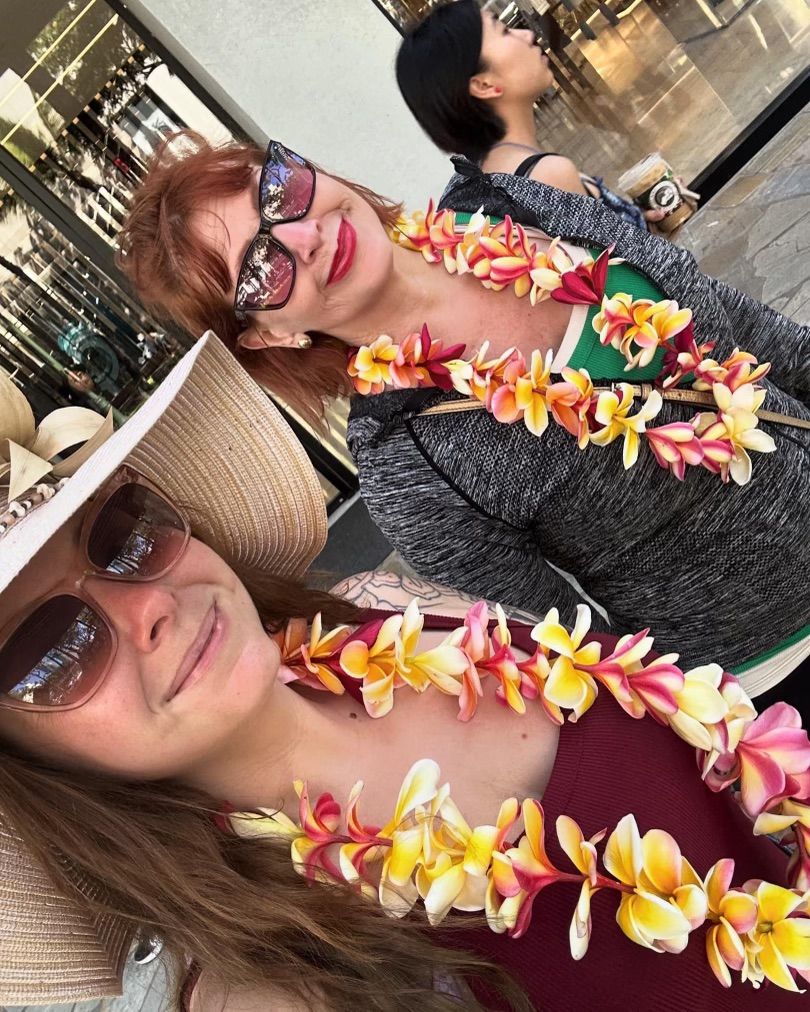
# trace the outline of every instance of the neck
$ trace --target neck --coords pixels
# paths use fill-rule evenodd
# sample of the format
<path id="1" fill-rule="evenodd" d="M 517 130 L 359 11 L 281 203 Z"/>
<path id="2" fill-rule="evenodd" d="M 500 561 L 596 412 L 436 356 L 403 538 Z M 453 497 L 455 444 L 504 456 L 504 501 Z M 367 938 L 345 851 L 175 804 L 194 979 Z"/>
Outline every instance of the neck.
<path id="1" fill-rule="evenodd" d="M 330 332 L 350 346 L 358 347 L 370 343 L 382 334 L 388 334 L 398 343 L 409 334 L 420 330 L 425 321 L 440 319 L 447 306 L 447 283 L 459 280 L 450 277 L 437 265 L 428 264 L 419 253 L 401 247 L 393 246 L 393 269 L 384 293 L 371 307 L 342 328 L 336 328 Z"/>
<path id="2" fill-rule="evenodd" d="M 514 143 L 537 149 L 537 137 L 533 102 L 524 100 L 512 102 L 500 103 L 497 108 L 497 112 L 505 124 L 506 132 L 501 142 Z"/>
<path id="3" fill-rule="evenodd" d="M 497 355 L 515 346 L 529 358 L 533 350 L 557 352 L 571 317 L 572 306 L 551 299 L 532 307 L 528 298 L 516 299 L 510 289 L 498 292 L 486 291 L 473 273 L 450 275 L 441 263 L 428 264 L 418 252 L 395 246 L 392 271 L 383 295 L 378 297 L 365 315 L 356 317 L 346 328 L 331 332 L 352 348 L 370 344 L 382 335 L 387 335 L 398 345 L 409 335 L 416 333 L 427 323 L 432 337 L 441 340 L 445 346 L 458 343 L 464 345 L 464 357 L 474 356 L 486 340 L 492 353 Z"/>
<path id="4" fill-rule="evenodd" d="M 324 691 L 315 702 L 301 691 L 276 681 L 265 703 L 214 754 L 199 762 L 183 778 L 185 782 L 208 793 L 214 799 L 226 801 L 240 809 L 282 805 L 288 816 L 297 817 L 296 801 L 292 786 L 296 778 L 319 780 L 324 767 L 335 763 L 335 757 L 354 753 L 354 748 L 347 748 L 347 737 L 353 729 L 346 726 L 358 722 L 346 720 L 342 702 Z"/>

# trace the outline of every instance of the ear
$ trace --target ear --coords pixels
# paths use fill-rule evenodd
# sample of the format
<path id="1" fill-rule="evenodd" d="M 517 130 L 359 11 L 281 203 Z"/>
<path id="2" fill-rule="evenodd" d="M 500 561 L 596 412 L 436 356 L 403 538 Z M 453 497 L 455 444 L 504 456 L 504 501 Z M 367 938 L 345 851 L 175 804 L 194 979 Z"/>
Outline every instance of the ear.
<path id="1" fill-rule="evenodd" d="M 477 74 L 470 78 L 469 85 L 469 92 L 472 97 L 483 100 L 489 100 L 501 97 L 503 93 L 503 88 L 497 84 L 495 80 L 486 74 Z"/>
<path id="2" fill-rule="evenodd" d="M 270 330 L 261 330 L 254 326 L 250 326 L 241 332 L 237 340 L 237 347 L 246 350 L 261 350 L 271 347 L 276 343 L 275 337 Z"/>
<path id="3" fill-rule="evenodd" d="M 271 348 L 296 348 L 301 346 L 300 342 L 308 336 L 302 333 L 278 333 L 251 325 L 240 334 L 237 340 L 237 347 L 246 350 L 259 351 Z"/>

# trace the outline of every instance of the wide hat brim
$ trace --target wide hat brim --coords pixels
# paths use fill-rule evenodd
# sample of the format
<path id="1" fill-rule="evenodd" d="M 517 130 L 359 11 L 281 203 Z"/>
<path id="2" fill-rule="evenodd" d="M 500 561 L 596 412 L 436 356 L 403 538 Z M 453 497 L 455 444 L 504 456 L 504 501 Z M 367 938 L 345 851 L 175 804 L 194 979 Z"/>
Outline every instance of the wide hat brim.
<path id="1" fill-rule="evenodd" d="M 242 571 L 268 570 L 281 575 L 301 575 L 323 546 L 327 531 L 324 494 L 306 454 L 276 407 L 239 365 L 211 331 L 188 352 L 148 401 L 83 464 L 54 497 L 10 528 L 0 540 L 0 593 L 123 462 L 145 473 L 174 500 L 191 510 L 193 528 Z M 55 891 L 44 872 L 34 865 L 0 814 L 0 1004 L 27 1004 L 96 999 L 120 993 L 122 968 L 129 934 L 113 922 L 94 923 Z"/>

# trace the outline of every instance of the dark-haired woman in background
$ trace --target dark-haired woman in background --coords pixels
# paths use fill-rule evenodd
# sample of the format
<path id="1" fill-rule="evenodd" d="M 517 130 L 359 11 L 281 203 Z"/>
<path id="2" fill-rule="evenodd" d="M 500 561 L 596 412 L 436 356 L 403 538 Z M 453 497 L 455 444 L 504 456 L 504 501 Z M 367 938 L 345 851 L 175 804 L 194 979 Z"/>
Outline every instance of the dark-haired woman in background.
<path id="1" fill-rule="evenodd" d="M 485 172 L 506 172 L 528 177 L 561 189 L 601 199 L 618 216 L 642 229 L 660 220 L 666 213 L 660 210 L 645 211 L 607 188 L 601 178 L 583 174 L 567 156 L 538 149 L 533 104 L 554 82 L 552 67 L 531 29 L 512 30 L 490 14 L 480 10 L 475 0 L 455 0 L 434 10 L 402 41 L 395 67 L 400 90 L 414 117 L 438 147 L 449 153 L 459 153 L 479 164 Z"/>

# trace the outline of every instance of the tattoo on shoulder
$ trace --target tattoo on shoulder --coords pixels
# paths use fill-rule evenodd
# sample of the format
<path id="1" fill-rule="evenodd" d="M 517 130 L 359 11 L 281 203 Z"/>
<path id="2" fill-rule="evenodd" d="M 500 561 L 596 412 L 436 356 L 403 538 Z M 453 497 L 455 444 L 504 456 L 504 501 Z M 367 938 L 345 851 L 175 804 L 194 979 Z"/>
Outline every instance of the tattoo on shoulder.
<path id="1" fill-rule="evenodd" d="M 412 598 L 418 598 L 423 611 L 441 613 L 442 608 L 457 608 L 471 605 L 482 598 L 424 580 L 411 574 L 401 574 L 383 571 L 370 571 L 346 578 L 332 588 L 331 593 L 366 608 L 397 609 L 405 607 Z M 537 615 L 518 608 L 504 607 L 504 611 L 509 619 L 533 625 L 540 620 Z M 490 608 L 494 610 L 494 602 L 488 601 Z"/>
<path id="2" fill-rule="evenodd" d="M 460 594 L 438 585 L 409 574 L 402 574 L 384 571 L 370 571 L 347 578 L 332 588 L 332 593 L 364 607 L 385 608 L 397 608 L 403 606 L 414 597 L 418 598 L 426 610 L 436 610 L 443 602 L 455 597 L 473 604 L 476 599 L 468 595 Z"/>

